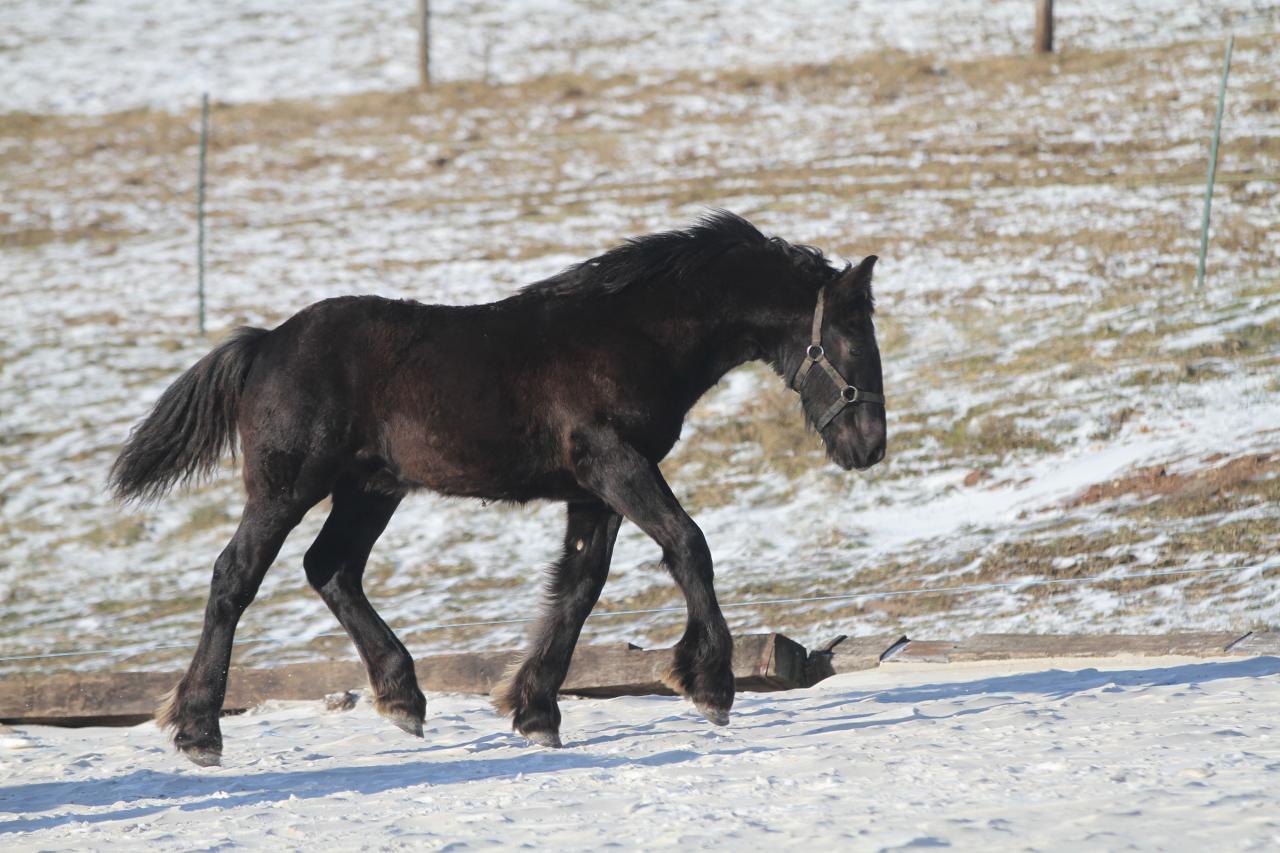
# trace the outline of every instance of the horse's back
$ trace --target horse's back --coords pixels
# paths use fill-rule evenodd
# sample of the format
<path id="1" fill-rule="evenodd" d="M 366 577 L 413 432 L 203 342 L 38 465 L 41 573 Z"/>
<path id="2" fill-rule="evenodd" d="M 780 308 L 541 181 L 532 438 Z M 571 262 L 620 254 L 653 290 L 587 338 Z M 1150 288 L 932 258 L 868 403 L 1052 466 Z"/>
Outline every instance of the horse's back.
<path id="1" fill-rule="evenodd" d="M 518 500 L 542 497 L 571 498 L 581 494 L 568 468 L 567 449 L 572 433 L 580 427 L 608 422 L 622 428 L 633 419 L 637 430 L 665 436 L 655 443 L 655 455 L 664 454 L 679 433 L 678 412 L 656 433 L 651 421 L 664 396 L 659 353 L 645 353 L 646 342 L 618 316 L 567 300 L 519 298 L 486 305 L 443 306 L 369 296 L 329 299 L 305 308 L 270 333 L 254 366 L 245 397 L 253 411 L 241 422 L 247 450 L 257 440 L 288 444 L 299 451 L 333 453 L 345 466 L 392 475 L 404 488 L 426 488 L 448 494 Z"/>
<path id="2" fill-rule="evenodd" d="M 533 483 L 545 471 L 552 441 L 536 423 L 537 401 L 527 400 L 524 346 L 513 340 L 522 325 L 494 306 L 442 306 L 370 296 L 332 298 L 307 307 L 277 327 L 264 339 L 247 380 L 241 411 L 241 432 L 246 454 L 325 457 L 339 473 L 349 471 L 384 482 L 390 477 L 403 488 L 427 488 L 450 494 L 522 499 L 546 488 Z"/>

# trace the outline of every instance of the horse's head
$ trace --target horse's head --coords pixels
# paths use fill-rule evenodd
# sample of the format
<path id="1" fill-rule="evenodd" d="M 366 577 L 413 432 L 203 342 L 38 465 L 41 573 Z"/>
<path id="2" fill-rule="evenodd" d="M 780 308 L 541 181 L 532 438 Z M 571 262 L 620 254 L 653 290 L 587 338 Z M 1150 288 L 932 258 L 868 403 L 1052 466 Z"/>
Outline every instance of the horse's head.
<path id="1" fill-rule="evenodd" d="M 790 376 L 790 384 L 801 396 L 806 417 L 818 430 L 829 456 L 844 469 L 867 469 L 884 458 L 886 442 L 886 416 L 881 365 L 872 317 L 874 307 L 870 283 L 876 256 L 868 256 L 857 267 L 849 266 L 835 281 L 820 289 L 808 339 L 794 341 L 795 350 L 787 361 L 799 365 Z"/>

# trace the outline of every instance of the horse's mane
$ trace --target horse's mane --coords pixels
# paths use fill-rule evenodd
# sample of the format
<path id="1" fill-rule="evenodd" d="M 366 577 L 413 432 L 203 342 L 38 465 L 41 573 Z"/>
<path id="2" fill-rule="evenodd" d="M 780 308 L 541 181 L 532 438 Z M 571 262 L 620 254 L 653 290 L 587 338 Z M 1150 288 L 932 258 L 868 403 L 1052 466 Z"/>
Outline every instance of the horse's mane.
<path id="1" fill-rule="evenodd" d="M 687 279 L 695 275 L 709 263 L 733 249 L 745 246 L 784 257 L 801 270 L 813 276 L 821 283 L 831 280 L 841 271 L 832 266 L 819 249 L 808 245 L 792 244 L 777 237 L 767 237 L 746 219 L 726 210 L 716 209 L 703 214 L 691 227 L 632 238 L 605 253 L 567 268 L 555 275 L 522 288 L 521 294 L 553 296 L 582 296 L 604 293 L 615 293 L 638 283 L 660 279 Z"/>

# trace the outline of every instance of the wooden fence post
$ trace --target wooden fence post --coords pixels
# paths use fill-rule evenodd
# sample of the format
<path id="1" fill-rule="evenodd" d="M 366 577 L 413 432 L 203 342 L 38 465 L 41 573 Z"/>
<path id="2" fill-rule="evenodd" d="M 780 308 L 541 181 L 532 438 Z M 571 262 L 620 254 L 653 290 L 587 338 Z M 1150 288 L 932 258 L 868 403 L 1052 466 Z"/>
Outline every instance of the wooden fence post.
<path id="1" fill-rule="evenodd" d="M 419 52 L 420 88 L 425 89 L 429 88 L 431 84 L 430 63 L 430 0 L 418 0 Z"/>
<path id="2" fill-rule="evenodd" d="M 1037 0 L 1036 13 L 1035 50 L 1039 53 L 1053 53 L 1053 0 Z"/>

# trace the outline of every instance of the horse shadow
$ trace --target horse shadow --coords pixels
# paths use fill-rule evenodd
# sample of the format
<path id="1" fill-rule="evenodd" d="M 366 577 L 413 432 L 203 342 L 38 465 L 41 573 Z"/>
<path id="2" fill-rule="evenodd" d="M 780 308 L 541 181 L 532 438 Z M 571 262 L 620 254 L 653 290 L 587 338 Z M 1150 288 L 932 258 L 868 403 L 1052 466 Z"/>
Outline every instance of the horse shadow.
<path id="1" fill-rule="evenodd" d="M 598 755 L 572 749 L 534 752 L 522 749 L 518 755 L 460 761 L 405 761 L 383 766 L 332 767 L 255 773 L 203 775 L 200 771 L 168 772 L 142 769 L 104 779 L 49 782 L 0 788 L 0 809 L 20 815 L 14 820 L 0 821 L 0 836 L 48 829 L 71 823 L 96 823 L 138 819 L 167 810 L 193 812 L 211 808 L 226 809 L 300 799 L 324 798 L 338 794 L 368 795 L 423 785 L 434 786 L 580 769 L 603 770 L 628 766 L 660 767 L 700 759 L 707 756 L 762 751 L 764 747 L 739 747 L 710 752 L 676 749 L 645 756 Z M 69 806 L 83 808 L 119 806 L 101 813 L 34 814 Z M 179 798 L 190 801 L 177 804 L 154 800 Z"/>
<path id="2" fill-rule="evenodd" d="M 1182 685 L 1191 688 L 1204 683 L 1223 679 L 1254 678 L 1280 675 L 1280 657 L 1261 656 L 1247 659 L 1195 663 L 1175 666 L 1121 670 L 1103 670 L 1088 668 L 1074 671 L 1057 669 L 980 678 L 968 681 L 942 682 L 875 690 L 853 690 L 837 694 L 831 701 L 804 709 L 809 714 L 866 705 L 908 705 L 985 696 L 998 700 L 980 707 L 963 708 L 946 714 L 928 715 L 913 707 L 908 715 L 885 718 L 880 710 L 830 716 L 810 721 L 826 724 L 784 736 L 795 737 L 980 714 L 998 708 L 1027 703 L 1018 695 L 1033 694 L 1056 700 L 1061 700 L 1095 691 L 1114 692 L 1158 686 Z M 796 718 L 789 717 L 753 724 L 752 729 L 795 724 Z"/>

